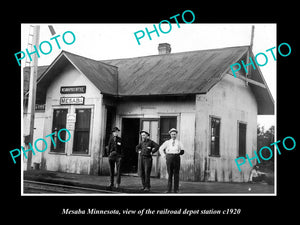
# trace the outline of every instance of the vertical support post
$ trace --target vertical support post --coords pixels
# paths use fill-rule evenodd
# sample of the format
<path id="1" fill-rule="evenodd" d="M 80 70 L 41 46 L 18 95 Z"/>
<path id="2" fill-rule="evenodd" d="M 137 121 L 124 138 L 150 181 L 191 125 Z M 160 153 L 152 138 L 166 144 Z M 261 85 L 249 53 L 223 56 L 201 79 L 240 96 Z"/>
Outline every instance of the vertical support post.
<path id="1" fill-rule="evenodd" d="M 252 50 L 253 45 L 254 33 L 254 29 L 255 29 L 254 25 L 252 25 L 251 34 L 250 45 L 247 55 L 247 64 L 249 64 L 250 50 Z M 247 71 L 246 75 L 246 79 L 245 83 L 246 81 L 246 86 L 248 86 L 248 82 L 247 80 L 250 73 L 251 75 L 251 67 L 249 67 L 249 69 Z"/>
<path id="2" fill-rule="evenodd" d="M 253 44 L 254 34 L 254 30 L 255 28 L 253 24 L 252 26 L 251 35 L 250 48 L 252 51 Z"/>
<path id="3" fill-rule="evenodd" d="M 29 118 L 29 142 L 33 145 L 34 122 L 35 114 L 36 93 L 36 85 L 37 75 L 38 57 L 35 53 L 31 62 L 30 71 L 30 78 L 29 91 L 28 112 L 27 112 L 30 117 Z M 41 26 L 37 25 L 33 27 L 33 43 L 32 41 L 33 46 L 39 46 L 39 37 L 40 27 Z M 28 151 L 27 167 L 27 171 L 31 169 L 32 157 L 32 151 Z"/>

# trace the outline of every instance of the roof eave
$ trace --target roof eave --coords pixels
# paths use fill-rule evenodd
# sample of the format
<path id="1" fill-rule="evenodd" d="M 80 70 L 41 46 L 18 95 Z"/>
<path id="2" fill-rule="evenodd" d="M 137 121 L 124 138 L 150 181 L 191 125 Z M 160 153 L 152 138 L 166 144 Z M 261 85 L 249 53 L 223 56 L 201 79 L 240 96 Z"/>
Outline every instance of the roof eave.
<path id="1" fill-rule="evenodd" d="M 275 111 L 275 102 L 273 97 L 261 71 L 258 65 L 256 64 L 255 63 L 257 73 L 256 73 L 262 81 L 262 83 L 266 86 L 263 88 L 264 87 L 259 87 L 255 85 L 249 84 L 249 85 L 255 96 L 257 100 L 258 104 L 258 115 L 274 115 Z M 251 49 L 249 47 L 250 54 L 249 54 L 251 58 L 254 58 L 254 55 Z M 254 76 L 255 71 L 251 70 Z M 253 79 L 253 75 L 251 78 Z M 263 101 L 260 100 L 262 99 Z"/>

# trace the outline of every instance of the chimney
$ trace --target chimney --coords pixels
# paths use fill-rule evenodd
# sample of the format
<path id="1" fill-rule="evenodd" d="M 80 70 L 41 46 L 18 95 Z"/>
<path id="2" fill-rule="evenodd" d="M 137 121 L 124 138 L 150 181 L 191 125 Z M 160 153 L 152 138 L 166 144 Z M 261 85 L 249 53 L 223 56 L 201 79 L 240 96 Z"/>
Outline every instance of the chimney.
<path id="1" fill-rule="evenodd" d="M 170 44 L 166 43 L 160 43 L 158 47 L 159 55 L 164 54 L 170 54 L 171 52 L 171 48 Z"/>

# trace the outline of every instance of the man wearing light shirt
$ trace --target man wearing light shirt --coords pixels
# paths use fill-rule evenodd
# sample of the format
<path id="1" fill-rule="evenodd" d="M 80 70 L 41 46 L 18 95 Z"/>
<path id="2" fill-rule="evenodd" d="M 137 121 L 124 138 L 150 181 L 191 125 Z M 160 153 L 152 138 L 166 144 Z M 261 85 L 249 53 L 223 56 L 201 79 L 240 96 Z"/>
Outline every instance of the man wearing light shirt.
<path id="1" fill-rule="evenodd" d="M 181 142 L 180 141 L 176 139 L 178 131 L 174 128 L 172 128 L 169 132 L 171 139 L 170 139 L 166 141 L 160 146 L 159 151 L 162 156 L 166 158 L 166 162 L 168 175 L 168 188 L 167 193 L 170 193 L 172 189 L 172 185 L 173 175 L 174 177 L 174 192 L 178 194 L 179 188 L 179 180 L 180 160 L 180 155 L 184 154 L 183 146 Z"/>

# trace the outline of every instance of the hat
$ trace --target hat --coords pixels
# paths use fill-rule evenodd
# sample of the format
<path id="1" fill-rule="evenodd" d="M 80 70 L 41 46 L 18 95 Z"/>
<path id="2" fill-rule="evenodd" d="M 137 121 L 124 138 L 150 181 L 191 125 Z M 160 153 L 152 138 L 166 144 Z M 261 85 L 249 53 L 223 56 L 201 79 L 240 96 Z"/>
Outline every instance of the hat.
<path id="1" fill-rule="evenodd" d="M 177 129 L 173 128 L 169 130 L 169 135 L 171 132 L 175 132 L 178 133 Z"/>
<path id="2" fill-rule="evenodd" d="M 121 130 L 117 127 L 114 127 L 112 130 L 112 132 L 119 131 Z"/>
<path id="3" fill-rule="evenodd" d="M 147 132 L 148 131 L 143 130 L 139 132 L 140 134 L 145 133 L 149 136 L 151 135 Z"/>

